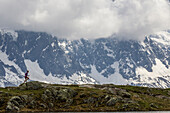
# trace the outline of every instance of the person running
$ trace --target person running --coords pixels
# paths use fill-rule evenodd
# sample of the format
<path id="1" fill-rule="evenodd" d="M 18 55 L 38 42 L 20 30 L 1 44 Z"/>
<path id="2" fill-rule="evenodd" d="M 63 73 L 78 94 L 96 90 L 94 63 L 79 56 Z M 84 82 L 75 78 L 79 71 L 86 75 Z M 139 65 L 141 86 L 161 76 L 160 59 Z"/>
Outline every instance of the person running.
<path id="1" fill-rule="evenodd" d="M 27 80 L 30 78 L 28 77 L 29 75 L 28 76 L 29 71 L 27 69 L 27 72 L 25 74 L 25 79 L 24 83 L 28 81 Z"/>

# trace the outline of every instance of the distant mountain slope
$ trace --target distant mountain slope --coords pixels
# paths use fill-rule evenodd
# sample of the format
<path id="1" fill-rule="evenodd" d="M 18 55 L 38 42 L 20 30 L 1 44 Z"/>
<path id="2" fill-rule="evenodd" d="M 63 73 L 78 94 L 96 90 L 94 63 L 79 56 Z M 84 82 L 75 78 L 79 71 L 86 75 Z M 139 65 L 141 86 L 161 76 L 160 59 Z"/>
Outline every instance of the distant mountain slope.
<path id="1" fill-rule="evenodd" d="M 30 70 L 30 79 L 53 83 L 62 83 L 66 84 L 71 83 L 77 84 L 90 83 L 98 83 L 129 84 L 134 85 L 165 88 L 170 87 L 170 44 L 170 30 L 159 32 L 153 35 L 147 36 L 144 41 L 135 41 L 131 40 L 127 41 L 121 41 L 115 38 L 102 38 L 98 39 L 93 42 L 83 39 L 71 41 L 57 38 L 50 35 L 46 33 L 40 32 L 16 31 L 0 30 L 0 86 L 17 85 L 23 82 L 24 78 L 24 73 L 27 69 Z"/>

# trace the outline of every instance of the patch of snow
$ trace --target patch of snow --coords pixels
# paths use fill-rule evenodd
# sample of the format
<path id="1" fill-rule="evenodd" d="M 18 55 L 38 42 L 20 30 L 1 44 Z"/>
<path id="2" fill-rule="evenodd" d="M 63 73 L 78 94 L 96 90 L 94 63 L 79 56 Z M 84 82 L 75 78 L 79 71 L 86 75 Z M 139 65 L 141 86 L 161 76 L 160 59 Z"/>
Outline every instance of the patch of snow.
<path id="1" fill-rule="evenodd" d="M 113 50 L 109 49 L 106 45 L 107 44 L 103 43 L 104 47 L 104 51 L 105 50 L 109 52 L 113 53 Z"/>
<path id="2" fill-rule="evenodd" d="M 94 78 L 89 77 L 85 74 L 84 73 L 80 73 L 78 74 L 76 73 L 74 74 L 70 77 L 68 78 L 73 81 L 75 82 L 73 83 L 80 84 L 93 84 L 97 82 L 93 79 Z"/>
<path id="3" fill-rule="evenodd" d="M 5 87 L 5 83 L 4 85 L 5 80 L 1 78 L 0 79 L 0 87 Z"/>
<path id="4" fill-rule="evenodd" d="M 109 49 L 106 45 L 106 43 L 103 43 L 104 47 L 104 51 L 105 50 L 108 52 L 107 55 L 108 56 L 114 59 L 115 57 L 113 50 Z"/>
<path id="5" fill-rule="evenodd" d="M 17 73 L 14 73 L 7 68 L 4 68 L 6 73 L 5 77 L 5 81 L 6 80 L 11 83 L 16 85 L 20 85 L 23 81 L 24 83 L 24 78 L 20 78 L 15 74 Z"/>
<path id="6" fill-rule="evenodd" d="M 23 59 L 24 57 L 24 56 L 26 52 L 26 51 L 25 49 L 23 53 L 22 54 Z"/>
<path id="7" fill-rule="evenodd" d="M 84 84 L 91 83 L 91 84 L 93 83 L 94 85 L 95 80 L 82 73 L 78 74 L 73 74 L 73 75 L 69 77 L 69 79 L 65 76 L 64 76 L 61 78 L 56 77 L 52 76 L 51 72 L 47 77 L 44 73 L 43 70 L 42 70 L 37 62 L 33 62 L 30 60 L 24 60 L 25 63 L 27 68 L 29 71 L 30 76 L 29 76 L 31 80 L 45 82 L 55 84 L 74 84 L 72 83 L 80 84 Z"/>
<path id="8" fill-rule="evenodd" d="M 126 64 L 131 68 L 135 67 L 134 66 L 131 62 L 131 61 L 127 56 L 126 58 Z"/>
<path id="9" fill-rule="evenodd" d="M 30 60 L 26 60 L 28 59 L 24 60 L 25 63 L 28 70 L 29 70 L 29 76 L 30 74 L 29 78 L 32 80 L 39 81 L 45 81 L 46 80 L 46 76 L 41 68 L 40 68 L 38 63 L 37 62 L 33 62 Z"/>
<path id="10" fill-rule="evenodd" d="M 156 57 L 155 62 L 156 60 L 156 64 L 155 66 L 154 64 L 152 68 L 153 72 L 148 72 L 145 68 L 141 67 L 136 68 L 136 71 L 137 75 L 144 75 L 146 77 L 152 77 L 150 78 L 155 77 L 159 77 L 167 75 L 170 75 L 170 70 L 166 68 L 164 64 L 158 59 Z"/>
<path id="11" fill-rule="evenodd" d="M 66 48 L 66 44 L 67 46 L 66 42 L 58 42 L 58 45 L 64 47 L 62 48 Z"/>
<path id="12" fill-rule="evenodd" d="M 27 41 L 26 39 L 25 41 L 25 46 L 26 46 L 28 42 Z"/>
<path id="13" fill-rule="evenodd" d="M 91 72 L 90 76 L 96 80 L 98 82 L 102 84 L 107 84 L 112 83 L 118 85 L 124 85 L 128 84 L 128 80 L 124 79 L 120 73 L 119 72 L 119 64 L 120 63 L 116 62 L 110 66 L 115 69 L 115 73 L 109 76 L 107 77 L 109 78 L 107 78 L 102 75 L 97 71 L 95 66 L 93 66 L 95 65 L 91 66 Z"/>
<path id="14" fill-rule="evenodd" d="M 39 81 L 49 83 L 56 84 L 61 83 L 61 80 L 63 80 L 57 77 L 52 76 L 51 72 L 48 76 L 45 75 L 43 69 L 41 69 L 38 63 L 37 64 L 37 60 L 36 62 L 32 62 L 31 60 L 26 60 L 28 59 L 24 60 L 25 63 L 28 70 L 29 70 L 29 73 L 30 77 L 29 75 L 30 80 Z"/>
<path id="15" fill-rule="evenodd" d="M 163 77 L 164 78 L 168 81 L 170 81 L 170 70 L 167 68 L 165 66 L 160 60 L 156 58 L 155 61 L 156 61 L 156 65 L 153 65 L 152 70 L 153 70 L 152 72 L 148 72 L 145 68 L 141 67 L 137 67 L 136 69 L 136 73 L 139 79 L 138 81 L 134 81 L 132 82 L 136 84 L 139 83 L 148 83 L 152 84 L 154 83 L 158 85 L 159 84 L 155 81 L 157 81 L 159 77 Z M 162 83 L 162 85 L 161 83 L 162 87 L 163 87 L 167 86 Z"/>
<path id="16" fill-rule="evenodd" d="M 0 87 L 4 87 L 4 82 L 9 82 L 13 84 L 18 85 L 23 82 L 24 74 L 24 72 L 22 72 L 19 66 L 15 64 L 14 60 L 16 59 L 12 60 L 14 61 L 10 61 L 8 58 L 8 56 L 4 51 L 3 53 L 0 49 L 0 60 L 5 64 L 10 66 L 14 66 L 18 73 L 19 74 L 13 73 L 14 72 L 10 71 L 10 68 L 5 68 L 4 66 L 5 72 L 5 77 L 1 78 L 0 83 Z M 19 75 L 23 75 L 23 78 L 20 78 Z"/>
<path id="17" fill-rule="evenodd" d="M 46 51 L 46 50 L 49 46 L 49 45 L 42 50 L 42 51 Z"/>
<path id="18" fill-rule="evenodd" d="M 116 56 L 112 54 L 108 54 L 106 55 L 112 58 L 115 59 Z"/>
<path id="19" fill-rule="evenodd" d="M 36 40 L 36 41 L 40 39 L 41 37 L 42 36 L 38 36 Z"/>
<path id="20" fill-rule="evenodd" d="M 164 45 L 170 45 L 170 33 L 166 31 L 162 31 L 158 32 L 154 35 L 150 37 L 151 39 L 155 41 Z"/>
<path id="21" fill-rule="evenodd" d="M 10 61 L 8 58 L 8 56 L 4 51 L 3 53 L 0 49 L 0 60 L 5 64 L 10 66 L 14 66 L 15 68 L 18 72 L 18 73 L 23 74 L 24 74 L 21 70 L 19 66 L 14 63 L 14 61 Z"/>
<path id="22" fill-rule="evenodd" d="M 54 47 L 55 46 L 54 42 L 50 44 L 52 45 L 50 46 Z"/>
<path id="23" fill-rule="evenodd" d="M 32 47 L 30 50 L 29 49 L 27 53 L 30 53 L 32 51 Z"/>
<path id="24" fill-rule="evenodd" d="M 70 52 L 68 51 L 72 51 L 71 44 L 70 46 L 71 42 L 72 41 L 68 41 L 67 44 L 64 40 L 63 42 L 58 42 L 58 45 L 63 49 L 66 54 L 67 54 Z M 67 49 L 68 49 L 68 50 L 67 51 Z"/>
<path id="25" fill-rule="evenodd" d="M 63 51 L 67 54 L 70 52 L 66 50 L 67 51 Z"/>
<path id="26" fill-rule="evenodd" d="M 85 64 L 83 64 L 79 61 L 81 67 L 84 68 L 90 68 L 90 66 Z M 69 61 L 68 60 L 68 62 L 69 62 Z"/>
<path id="27" fill-rule="evenodd" d="M 0 29 L 0 33 L 3 35 L 7 34 L 8 35 L 12 36 L 14 41 L 17 41 L 18 35 L 18 33 L 12 30 L 6 29 Z"/>
<path id="28" fill-rule="evenodd" d="M 140 45 L 142 45 L 145 49 L 146 45 L 142 40 L 140 43 L 139 41 Z"/>
<path id="29" fill-rule="evenodd" d="M 128 62 L 127 65 L 131 68 L 135 67 L 134 66 L 132 63 Z"/>

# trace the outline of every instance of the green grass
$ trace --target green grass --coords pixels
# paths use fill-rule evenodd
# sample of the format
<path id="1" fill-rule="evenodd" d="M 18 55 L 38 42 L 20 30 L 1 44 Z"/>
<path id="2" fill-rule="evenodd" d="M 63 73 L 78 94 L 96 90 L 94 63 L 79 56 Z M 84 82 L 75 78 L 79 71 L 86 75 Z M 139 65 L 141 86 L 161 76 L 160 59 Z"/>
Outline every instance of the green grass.
<path id="1" fill-rule="evenodd" d="M 155 110 L 170 110 L 170 100 L 168 99 L 162 99 L 157 96 L 159 96 L 170 97 L 167 92 L 170 92 L 170 88 L 168 89 L 152 88 L 133 86 L 114 85 L 112 84 L 98 85 L 94 85 L 95 88 L 79 87 L 79 85 L 66 85 L 54 84 L 50 84 L 50 86 L 54 86 L 64 88 L 70 88 L 74 90 L 78 93 L 73 99 L 74 100 L 72 105 L 68 106 L 63 106 L 67 103 L 56 101 L 54 105 L 53 111 L 128 111 L 134 109 L 142 111 Z M 3 112 L 6 107 L 6 104 L 12 96 L 30 95 L 37 100 L 38 103 L 43 103 L 43 101 L 41 98 L 41 96 L 46 89 L 44 88 L 37 90 L 20 90 L 16 87 L 8 87 L 6 88 L 0 88 L 0 92 L 4 92 L 5 93 L 0 93 L 0 99 L 4 99 L 4 104 L 0 106 L 0 112 Z M 131 94 L 131 98 L 128 99 L 137 103 L 130 103 L 127 108 L 123 108 L 125 107 L 127 103 L 122 102 L 118 102 L 115 106 L 107 106 L 104 102 L 104 98 L 106 95 L 115 96 L 107 91 L 108 90 L 102 90 L 100 89 L 105 87 L 114 88 L 119 88 L 124 89 Z M 99 101 L 95 101 L 95 103 L 84 103 L 84 100 L 87 100 L 89 97 L 97 99 L 100 98 L 102 99 Z M 24 108 L 23 111 L 30 111 L 32 110 L 28 108 Z M 47 106 L 50 101 L 51 100 L 49 100 L 48 99 L 45 103 Z M 99 104 L 96 108 L 96 104 L 101 103 L 103 102 L 103 104 Z M 37 109 L 33 109 L 32 111 L 38 111 Z M 41 109 L 41 111 L 45 111 L 45 109 Z M 133 107 L 136 106 L 136 108 Z"/>

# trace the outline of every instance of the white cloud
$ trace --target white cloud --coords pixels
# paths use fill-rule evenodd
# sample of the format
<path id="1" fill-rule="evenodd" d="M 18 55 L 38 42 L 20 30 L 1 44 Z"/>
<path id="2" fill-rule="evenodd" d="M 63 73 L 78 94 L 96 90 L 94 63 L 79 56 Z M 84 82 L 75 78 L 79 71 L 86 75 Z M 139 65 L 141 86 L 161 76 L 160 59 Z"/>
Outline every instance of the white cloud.
<path id="1" fill-rule="evenodd" d="M 144 38 L 144 36 L 158 31 L 170 28 L 170 5 L 168 5 L 167 0 L 115 0 L 113 3 L 112 0 L 0 0 L 0 27 L 3 28 L 18 29 L 22 29 L 34 31 L 44 31 L 55 35 L 62 38 L 75 39 L 83 38 L 87 38 L 92 39 L 102 37 L 107 37 L 113 34 L 117 34 L 117 36 L 123 39 L 136 39 L 140 40 Z"/>

